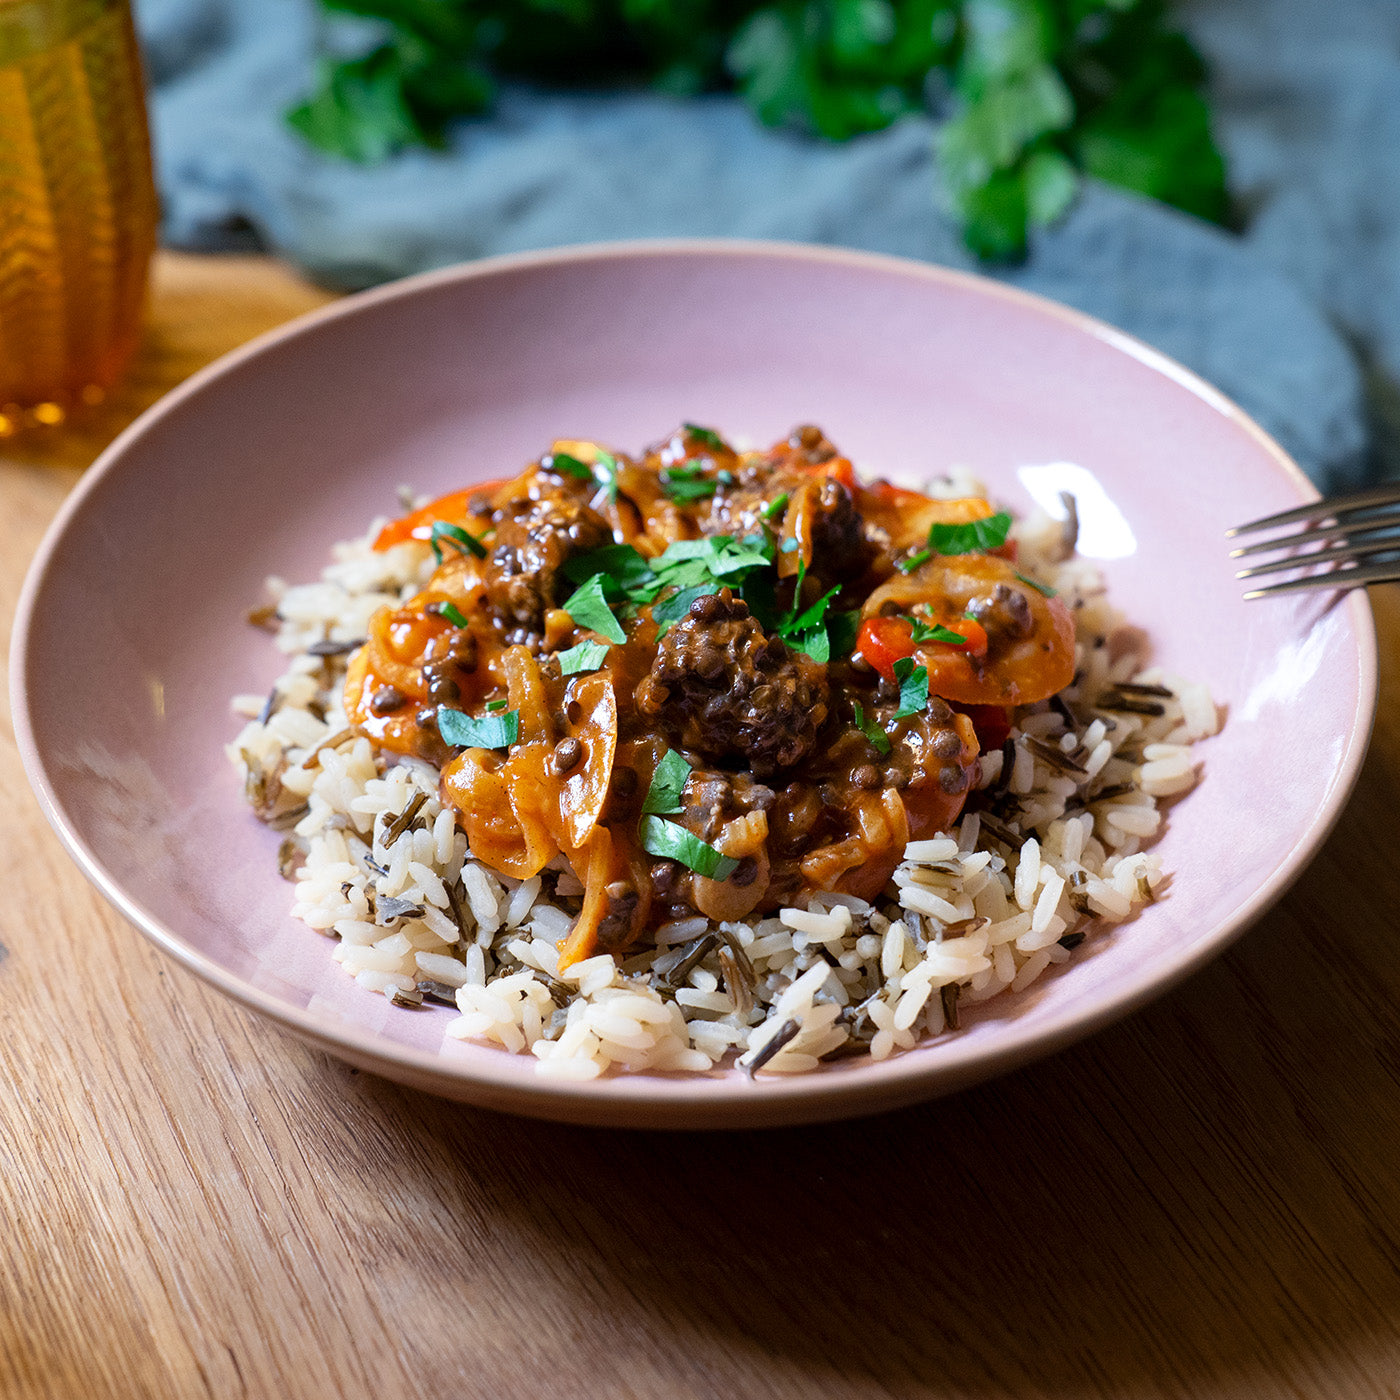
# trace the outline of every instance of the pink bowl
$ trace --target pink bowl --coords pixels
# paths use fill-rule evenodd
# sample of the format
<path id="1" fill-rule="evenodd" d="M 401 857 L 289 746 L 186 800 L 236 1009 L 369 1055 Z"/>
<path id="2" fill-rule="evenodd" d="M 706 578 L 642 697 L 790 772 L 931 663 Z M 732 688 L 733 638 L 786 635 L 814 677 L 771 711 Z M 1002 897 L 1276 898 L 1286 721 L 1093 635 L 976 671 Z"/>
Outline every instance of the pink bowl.
<path id="1" fill-rule="evenodd" d="M 882 257 L 778 245 L 683 242 L 608 246 L 493 260 L 409 280 L 341 302 L 256 341 L 194 377 L 141 418 L 98 461 L 56 519 L 26 582 L 13 643 L 13 709 L 23 760 L 46 814 L 85 873 L 147 936 L 215 986 L 355 1064 L 422 1089 L 486 1106 L 575 1122 L 677 1127 L 773 1125 L 869 1113 L 947 1092 L 1052 1051 L 1146 1002 L 1213 957 L 1278 898 L 1314 854 L 1341 810 L 1362 762 L 1375 704 L 1375 631 L 1364 593 L 1245 604 L 1225 552 L 1226 526 L 1313 498 L 1312 487 L 1276 444 L 1216 391 L 1147 347 L 1079 313 L 972 276 Z M 1174 809 L 1158 848 L 1173 876 L 1168 897 L 1018 998 L 993 1001 L 967 1030 L 879 1064 L 842 1060 L 807 1078 L 650 1075 L 565 1085 L 537 1077 L 532 1058 L 442 1040 L 450 1010 L 406 1011 L 360 989 L 331 962 L 329 942 L 288 918 L 291 888 L 275 874 L 276 836 L 251 818 L 221 747 L 235 730 L 228 697 L 265 688 L 281 667 L 266 637 L 243 622 L 267 575 L 312 578 L 334 542 L 387 512 L 402 481 L 434 493 L 515 470 L 557 436 L 591 436 L 638 448 L 684 419 L 713 423 L 738 437 L 761 441 L 814 419 L 867 470 L 917 477 L 967 463 L 1016 509 L 1068 478 L 1079 493 L 1086 552 L 1101 557 L 1115 600 L 1151 634 L 1163 665 L 1208 682 L 1229 713 L 1223 735 L 1204 743 L 1205 782 Z"/>

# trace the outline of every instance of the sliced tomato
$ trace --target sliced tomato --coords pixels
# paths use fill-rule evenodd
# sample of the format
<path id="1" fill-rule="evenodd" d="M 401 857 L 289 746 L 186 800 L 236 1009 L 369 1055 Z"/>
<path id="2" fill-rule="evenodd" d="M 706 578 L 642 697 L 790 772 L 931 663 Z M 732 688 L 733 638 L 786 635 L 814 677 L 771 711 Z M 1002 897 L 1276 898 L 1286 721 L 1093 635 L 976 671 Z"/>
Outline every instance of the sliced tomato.
<path id="1" fill-rule="evenodd" d="M 411 539 L 428 540 L 431 534 L 432 525 L 439 520 L 459 525 L 466 519 L 469 501 L 478 494 L 495 490 L 505 483 L 501 480 L 492 480 L 450 493 L 384 526 L 377 536 L 372 546 L 375 551 L 382 551 Z"/>
<path id="2" fill-rule="evenodd" d="M 965 616 L 949 625 L 950 629 L 965 638 L 962 644 L 944 643 L 937 645 L 945 645 L 974 656 L 985 656 L 988 648 L 988 637 L 984 626 L 976 619 L 969 616 Z"/>
<path id="3" fill-rule="evenodd" d="M 861 625 L 854 650 L 886 679 L 895 680 L 894 663 L 904 657 L 919 654 L 929 658 L 946 657 L 950 651 L 979 657 L 986 655 L 988 640 L 985 629 L 976 619 L 966 618 L 945 623 L 946 628 L 964 639 L 960 642 L 926 641 L 914 642 L 911 622 L 903 616 L 867 618 Z M 934 662 L 930 660 L 930 676 L 934 674 Z"/>
<path id="4" fill-rule="evenodd" d="M 912 636 L 912 625 L 902 617 L 871 617 L 863 621 L 858 632 L 855 651 L 887 680 L 894 681 L 894 663 L 901 658 L 912 655 L 916 649 Z"/>

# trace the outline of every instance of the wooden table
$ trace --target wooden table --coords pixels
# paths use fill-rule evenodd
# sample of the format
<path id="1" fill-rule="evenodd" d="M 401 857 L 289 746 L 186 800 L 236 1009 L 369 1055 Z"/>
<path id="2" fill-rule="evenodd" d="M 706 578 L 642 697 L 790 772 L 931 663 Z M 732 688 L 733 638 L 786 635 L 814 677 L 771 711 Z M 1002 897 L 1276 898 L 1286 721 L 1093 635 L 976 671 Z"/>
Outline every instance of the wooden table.
<path id="1" fill-rule="evenodd" d="M 354 1072 L 242 1011 L 159 954 L 88 887 L 42 819 L 22 775 L 7 718 L 0 725 L 0 999 L 0 1397 L 521 1397 L 1222 1396 L 1325 1399 L 1400 1395 L 1400 851 L 1400 596 L 1377 592 L 1383 663 L 1381 711 L 1371 755 L 1355 798 L 1326 850 L 1279 907 L 1225 957 L 1146 1011 L 1052 1060 L 944 1102 L 854 1125 L 728 1136 L 622 1134 L 511 1120 L 439 1102 Z M 120 421 L 215 354 L 325 298 L 267 261 L 162 258 L 147 350 L 124 394 L 84 433 L 0 450 L 0 625 L 7 636 L 23 569 L 66 491 Z"/>

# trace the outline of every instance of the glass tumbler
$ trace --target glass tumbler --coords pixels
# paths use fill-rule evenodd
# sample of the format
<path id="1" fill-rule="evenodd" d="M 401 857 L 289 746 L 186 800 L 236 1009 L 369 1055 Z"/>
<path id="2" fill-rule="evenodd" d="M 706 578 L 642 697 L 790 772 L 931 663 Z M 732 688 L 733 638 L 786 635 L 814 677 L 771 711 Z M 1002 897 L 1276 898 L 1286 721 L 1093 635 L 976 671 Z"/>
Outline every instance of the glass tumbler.
<path id="1" fill-rule="evenodd" d="M 157 215 L 140 63 L 128 0 L 0 0 L 0 438 L 27 426 L 58 424 L 80 405 L 98 403 L 123 371 L 137 344 L 150 255 L 154 247 Z"/>

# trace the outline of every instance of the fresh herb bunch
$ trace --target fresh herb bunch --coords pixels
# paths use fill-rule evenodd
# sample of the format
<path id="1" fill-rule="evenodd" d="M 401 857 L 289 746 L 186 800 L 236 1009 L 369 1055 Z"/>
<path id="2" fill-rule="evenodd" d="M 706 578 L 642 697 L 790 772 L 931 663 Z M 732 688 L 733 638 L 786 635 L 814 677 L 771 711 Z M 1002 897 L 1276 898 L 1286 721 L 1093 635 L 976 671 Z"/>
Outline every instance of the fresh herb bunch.
<path id="1" fill-rule="evenodd" d="M 1187 39 L 1169 28 L 1164 0 L 590 0 L 320 0 L 323 8 L 383 22 L 384 40 L 358 57 L 323 60 L 314 94 L 287 117 L 312 144 L 353 161 L 374 162 L 408 145 L 441 145 L 449 121 L 487 109 L 501 76 L 586 86 L 643 82 L 676 95 L 736 87 L 760 120 L 840 141 L 921 111 L 939 118 L 943 189 L 971 248 L 985 258 L 1014 257 L 1024 250 L 1028 226 L 1049 224 L 1070 205 L 1082 171 L 1218 222 L 1226 213 L 1223 162 L 1211 136 L 1202 61 Z"/>

